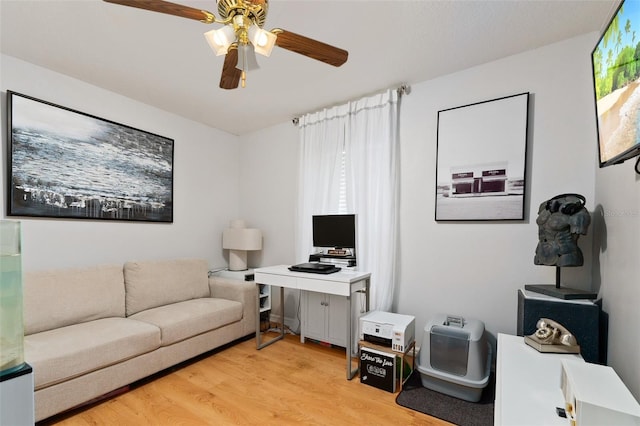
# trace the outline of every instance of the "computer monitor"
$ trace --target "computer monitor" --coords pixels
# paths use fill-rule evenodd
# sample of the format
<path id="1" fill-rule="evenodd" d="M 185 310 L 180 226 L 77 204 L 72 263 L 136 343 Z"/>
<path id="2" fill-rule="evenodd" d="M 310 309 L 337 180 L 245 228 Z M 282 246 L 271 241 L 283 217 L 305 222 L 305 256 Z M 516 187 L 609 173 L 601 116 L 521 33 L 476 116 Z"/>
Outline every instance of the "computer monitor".
<path id="1" fill-rule="evenodd" d="M 356 214 L 338 214 L 336 215 L 315 215 L 312 217 L 313 233 L 313 243 L 314 247 L 325 248 L 348 249 L 355 249 L 356 245 Z"/>

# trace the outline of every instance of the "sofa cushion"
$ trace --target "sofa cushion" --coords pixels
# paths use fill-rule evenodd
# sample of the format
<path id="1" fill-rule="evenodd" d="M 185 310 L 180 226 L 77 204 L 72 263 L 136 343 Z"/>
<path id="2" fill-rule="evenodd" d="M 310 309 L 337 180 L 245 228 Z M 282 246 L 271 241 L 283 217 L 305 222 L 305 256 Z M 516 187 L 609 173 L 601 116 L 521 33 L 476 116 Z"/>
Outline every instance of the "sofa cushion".
<path id="1" fill-rule="evenodd" d="M 35 334 L 25 337 L 25 361 L 31 365 L 34 371 L 35 390 L 46 387 L 117 363 L 154 350 L 160 346 L 160 330 L 151 324 L 124 318 L 107 318 L 64 327 Z"/>
<path id="2" fill-rule="evenodd" d="M 31 334 L 77 323 L 111 317 L 124 317 L 125 313 L 124 305 L 125 293 L 123 270 L 122 265 L 112 266 L 105 265 L 86 268 L 72 268 L 61 270 L 26 272 L 24 276 L 24 318 L 25 334 Z"/>
<path id="3" fill-rule="evenodd" d="M 180 302 L 143 311 L 133 315 L 129 318 L 155 325 L 161 329 L 161 345 L 166 346 L 241 320 L 243 312 L 243 306 L 240 302 L 215 298 L 202 298 Z"/>
<path id="4" fill-rule="evenodd" d="M 201 259 L 177 259 L 175 260 L 128 262 L 124 264 L 124 272 L 126 292 L 126 315 L 129 316 L 141 311 L 177 302 L 210 296 L 210 292 L 208 284 L 208 265 L 206 261 Z"/>

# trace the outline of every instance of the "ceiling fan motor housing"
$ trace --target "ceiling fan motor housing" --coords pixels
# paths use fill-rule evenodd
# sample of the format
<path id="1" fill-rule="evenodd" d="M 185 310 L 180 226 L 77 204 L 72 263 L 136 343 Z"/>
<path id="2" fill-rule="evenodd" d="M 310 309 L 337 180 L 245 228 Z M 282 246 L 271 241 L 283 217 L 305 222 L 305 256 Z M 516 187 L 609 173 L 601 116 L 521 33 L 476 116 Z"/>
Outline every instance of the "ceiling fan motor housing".
<path id="1" fill-rule="evenodd" d="M 223 20 L 234 16 L 240 14 L 244 15 L 246 12 L 248 18 L 261 28 L 264 26 L 268 9 L 268 0 L 218 0 L 218 13 Z"/>

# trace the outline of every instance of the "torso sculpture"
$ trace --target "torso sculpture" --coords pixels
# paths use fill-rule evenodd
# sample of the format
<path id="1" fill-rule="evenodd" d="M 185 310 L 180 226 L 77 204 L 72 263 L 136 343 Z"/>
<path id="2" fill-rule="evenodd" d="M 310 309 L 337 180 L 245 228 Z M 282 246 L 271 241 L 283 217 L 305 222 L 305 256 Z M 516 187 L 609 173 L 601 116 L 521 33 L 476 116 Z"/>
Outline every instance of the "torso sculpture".
<path id="1" fill-rule="evenodd" d="M 542 203 L 539 208 L 536 222 L 539 227 L 539 240 L 534 259 L 535 264 L 561 267 L 572 266 L 582 266 L 584 261 L 582 253 L 577 243 L 580 234 L 586 235 L 590 220 L 589 211 L 584 207 L 585 201 L 584 197 L 578 194 L 562 194 Z"/>

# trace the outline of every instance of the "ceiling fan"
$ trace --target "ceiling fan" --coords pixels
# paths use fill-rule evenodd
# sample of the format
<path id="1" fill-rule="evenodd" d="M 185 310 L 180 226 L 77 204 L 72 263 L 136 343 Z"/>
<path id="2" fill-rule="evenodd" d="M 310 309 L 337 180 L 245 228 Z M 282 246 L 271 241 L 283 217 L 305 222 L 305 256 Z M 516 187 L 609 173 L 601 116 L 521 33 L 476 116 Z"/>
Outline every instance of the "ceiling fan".
<path id="1" fill-rule="evenodd" d="M 255 53 L 269 56 L 274 45 L 337 67 L 345 63 L 348 57 L 347 51 L 304 36 L 277 28 L 269 31 L 263 29 L 268 9 L 268 0 L 217 0 L 219 18 L 210 12 L 162 0 L 103 0 L 108 2 L 172 15 L 200 21 L 207 24 L 222 24 L 222 27 L 205 33 L 205 38 L 217 55 L 225 55 L 220 82 L 220 87 L 224 89 L 236 89 L 241 81 L 244 88 L 247 71 L 257 68 Z"/>

